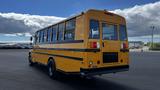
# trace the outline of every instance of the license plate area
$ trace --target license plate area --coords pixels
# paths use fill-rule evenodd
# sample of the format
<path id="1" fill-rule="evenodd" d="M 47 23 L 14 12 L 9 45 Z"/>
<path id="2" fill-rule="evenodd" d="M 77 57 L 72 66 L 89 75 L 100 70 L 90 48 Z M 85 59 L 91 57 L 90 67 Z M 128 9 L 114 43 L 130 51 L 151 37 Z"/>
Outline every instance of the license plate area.
<path id="1" fill-rule="evenodd" d="M 103 63 L 109 63 L 118 62 L 118 52 L 103 52 Z"/>

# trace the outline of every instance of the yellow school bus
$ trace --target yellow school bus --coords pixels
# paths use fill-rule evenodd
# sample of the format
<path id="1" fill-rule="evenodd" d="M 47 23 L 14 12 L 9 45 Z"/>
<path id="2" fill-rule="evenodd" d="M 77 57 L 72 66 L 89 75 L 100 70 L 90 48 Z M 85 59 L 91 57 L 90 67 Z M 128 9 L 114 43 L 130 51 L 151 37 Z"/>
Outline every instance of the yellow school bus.
<path id="1" fill-rule="evenodd" d="M 66 73 L 67 74 L 78 74 L 84 76 L 100 75 L 103 74 L 120 72 L 129 70 L 129 55 L 128 42 L 126 24 L 125 18 L 116 14 L 109 12 L 105 10 L 97 10 L 91 9 L 89 10 L 81 13 L 77 15 L 64 20 L 52 25 L 37 31 L 33 37 L 34 37 L 33 44 L 33 48 L 29 53 L 29 65 L 31 66 L 35 64 L 35 63 L 39 63 L 47 66 L 48 68 L 48 72 L 49 76 L 55 78 L 58 76 L 58 72 Z"/>

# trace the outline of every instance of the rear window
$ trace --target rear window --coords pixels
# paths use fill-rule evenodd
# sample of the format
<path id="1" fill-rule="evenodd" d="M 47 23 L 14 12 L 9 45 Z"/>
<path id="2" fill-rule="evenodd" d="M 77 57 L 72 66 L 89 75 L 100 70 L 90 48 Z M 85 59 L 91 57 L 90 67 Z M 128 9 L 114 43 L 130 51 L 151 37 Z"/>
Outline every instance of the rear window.
<path id="1" fill-rule="evenodd" d="M 89 38 L 92 39 L 99 39 L 99 24 L 98 20 L 92 20 L 94 19 L 90 20 L 90 27 Z"/>
<path id="2" fill-rule="evenodd" d="M 108 24 L 106 23 L 102 23 L 102 36 L 103 40 L 117 40 L 118 39 L 117 36 L 118 36 L 117 33 L 117 25 Z"/>
<path id="3" fill-rule="evenodd" d="M 119 31 L 120 29 L 119 34 L 120 37 L 119 37 L 121 41 L 123 41 L 127 40 L 127 36 L 126 27 L 125 25 L 120 25 L 119 28 L 120 28 Z"/>

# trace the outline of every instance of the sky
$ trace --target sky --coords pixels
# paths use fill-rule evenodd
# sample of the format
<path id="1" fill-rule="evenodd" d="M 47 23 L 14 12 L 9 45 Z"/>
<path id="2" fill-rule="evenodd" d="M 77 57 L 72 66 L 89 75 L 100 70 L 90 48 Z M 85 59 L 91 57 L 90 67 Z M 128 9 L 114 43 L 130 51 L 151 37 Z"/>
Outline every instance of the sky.
<path id="1" fill-rule="evenodd" d="M 141 40 L 147 42 L 151 40 L 151 30 L 150 26 L 154 25 L 156 27 L 154 31 L 155 34 L 154 39 L 156 41 L 160 41 L 160 8 L 160 1 L 158 0 L 66 0 L 34 0 L 2 0 L 0 4 L 0 41 L 28 41 L 30 36 L 37 30 L 57 22 L 73 15 L 91 8 L 98 9 L 105 9 L 123 16 L 126 17 L 128 30 L 129 40 Z"/>

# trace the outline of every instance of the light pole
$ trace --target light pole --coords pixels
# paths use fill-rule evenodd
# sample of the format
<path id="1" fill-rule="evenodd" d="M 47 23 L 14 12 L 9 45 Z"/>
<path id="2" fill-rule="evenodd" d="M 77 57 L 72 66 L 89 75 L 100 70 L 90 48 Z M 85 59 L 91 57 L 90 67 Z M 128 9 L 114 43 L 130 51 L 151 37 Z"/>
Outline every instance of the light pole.
<path id="1" fill-rule="evenodd" d="M 155 26 L 152 26 L 150 27 L 152 31 L 151 35 L 152 37 L 151 47 L 153 50 L 153 39 Z"/>

